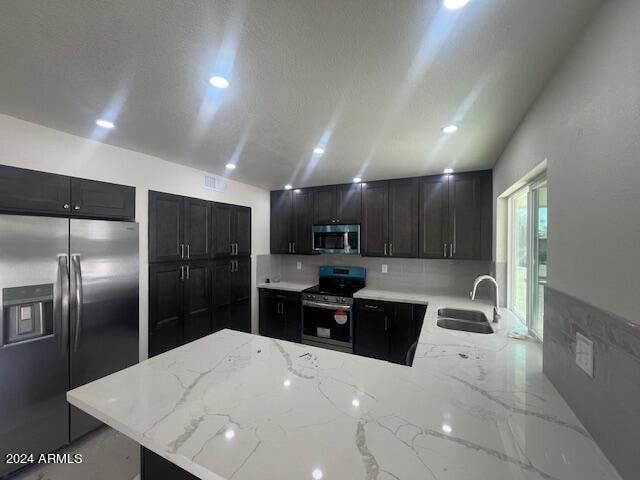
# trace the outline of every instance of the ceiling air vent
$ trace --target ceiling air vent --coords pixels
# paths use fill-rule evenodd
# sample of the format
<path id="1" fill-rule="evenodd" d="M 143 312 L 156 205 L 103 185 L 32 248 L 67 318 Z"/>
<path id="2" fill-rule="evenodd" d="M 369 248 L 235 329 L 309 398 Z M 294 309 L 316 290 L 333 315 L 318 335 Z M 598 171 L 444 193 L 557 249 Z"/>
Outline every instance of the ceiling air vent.
<path id="1" fill-rule="evenodd" d="M 224 179 L 213 176 L 205 175 L 204 178 L 204 187 L 209 189 L 222 192 L 226 191 L 227 187 L 227 183 Z"/>

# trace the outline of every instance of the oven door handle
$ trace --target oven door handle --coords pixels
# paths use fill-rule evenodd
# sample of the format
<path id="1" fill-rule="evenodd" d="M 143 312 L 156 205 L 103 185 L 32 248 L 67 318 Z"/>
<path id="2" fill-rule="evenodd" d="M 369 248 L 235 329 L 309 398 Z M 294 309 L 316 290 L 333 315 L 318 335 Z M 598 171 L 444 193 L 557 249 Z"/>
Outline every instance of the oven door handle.
<path id="1" fill-rule="evenodd" d="M 302 305 L 304 306 L 320 308 L 334 310 L 343 310 L 348 311 L 352 310 L 352 305 L 338 305 L 326 303 L 314 302 L 303 301 Z"/>

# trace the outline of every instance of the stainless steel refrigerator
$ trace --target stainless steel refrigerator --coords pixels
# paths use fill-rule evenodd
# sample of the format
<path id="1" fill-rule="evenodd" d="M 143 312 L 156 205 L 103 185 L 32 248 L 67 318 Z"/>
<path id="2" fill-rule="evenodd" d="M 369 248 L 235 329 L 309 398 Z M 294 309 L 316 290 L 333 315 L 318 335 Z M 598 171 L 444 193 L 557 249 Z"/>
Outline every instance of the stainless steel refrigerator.
<path id="1" fill-rule="evenodd" d="M 98 427 L 98 421 L 69 405 L 65 398 L 66 391 L 132 365 L 138 361 L 138 227 L 137 223 L 24 216 L 0 215 L 0 449 L 2 454 L 0 477 L 13 470 L 17 466 L 5 464 L 5 453 L 45 453 L 53 451 Z"/>

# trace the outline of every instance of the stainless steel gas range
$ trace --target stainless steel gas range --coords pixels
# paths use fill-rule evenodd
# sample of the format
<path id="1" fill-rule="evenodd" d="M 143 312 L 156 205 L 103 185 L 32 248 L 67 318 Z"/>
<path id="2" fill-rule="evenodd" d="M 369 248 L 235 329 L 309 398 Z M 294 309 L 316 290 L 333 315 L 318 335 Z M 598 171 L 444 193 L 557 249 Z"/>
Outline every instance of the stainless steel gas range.
<path id="1" fill-rule="evenodd" d="M 302 292 L 302 343 L 351 353 L 353 352 L 353 294 L 366 286 L 366 269 L 359 267 L 321 266 L 319 270 L 319 284 Z"/>

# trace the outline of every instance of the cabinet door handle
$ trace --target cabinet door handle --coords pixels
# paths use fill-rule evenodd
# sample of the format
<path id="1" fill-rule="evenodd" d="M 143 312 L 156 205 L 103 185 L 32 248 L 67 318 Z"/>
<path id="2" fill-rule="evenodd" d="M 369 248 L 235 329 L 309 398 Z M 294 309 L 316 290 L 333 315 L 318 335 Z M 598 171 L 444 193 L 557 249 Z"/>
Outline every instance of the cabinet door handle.
<path id="1" fill-rule="evenodd" d="M 448 256 L 453 257 L 454 255 L 454 244 L 452 243 L 448 244 L 450 245 L 449 251 L 450 255 Z"/>
<path id="2" fill-rule="evenodd" d="M 186 279 L 189 280 L 190 278 L 190 266 L 188 265 L 186 265 Z"/>
<path id="3" fill-rule="evenodd" d="M 79 205 L 75 205 L 74 207 L 74 211 L 75 209 L 76 211 L 80 210 L 80 206 Z"/>
<path id="4" fill-rule="evenodd" d="M 295 253 L 295 242 L 292 242 L 292 253 Z"/>
<path id="5" fill-rule="evenodd" d="M 186 257 L 189 258 L 190 258 L 190 244 L 187 244 L 186 247 Z"/>
<path id="6" fill-rule="evenodd" d="M 180 266 L 180 280 L 183 281 L 184 279 L 184 266 Z"/>
<path id="7" fill-rule="evenodd" d="M 388 318 L 389 317 L 385 316 L 385 331 L 388 331 Z"/>
<path id="8" fill-rule="evenodd" d="M 445 242 L 443 245 L 444 250 L 443 255 L 446 259 L 447 256 L 447 245 Z"/>
<path id="9" fill-rule="evenodd" d="M 237 242 L 235 245 L 235 255 L 237 256 L 239 253 L 239 246 Z"/>
<path id="10" fill-rule="evenodd" d="M 184 244 L 181 243 L 180 246 L 180 258 L 183 259 L 184 257 Z"/>
<path id="11" fill-rule="evenodd" d="M 387 243 L 385 243 L 384 246 L 384 251 L 383 255 L 386 256 L 387 254 Z"/>
<path id="12" fill-rule="evenodd" d="M 389 246 L 389 256 L 392 256 L 393 254 L 392 249 L 392 245 L 394 244 L 390 243 Z"/>
<path id="13" fill-rule="evenodd" d="M 68 210 L 70 207 L 71 206 L 67 203 L 66 202 L 63 206 L 63 209 Z"/>

